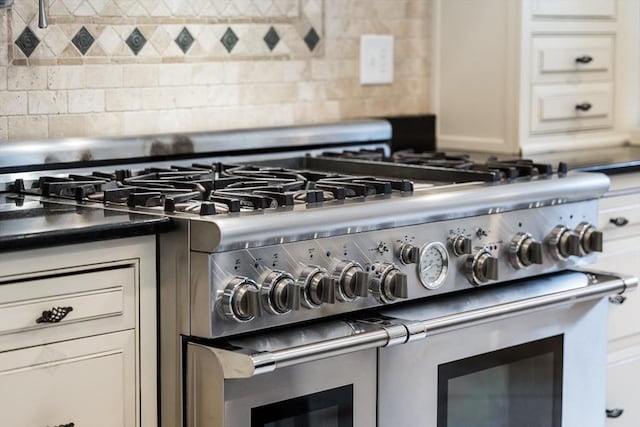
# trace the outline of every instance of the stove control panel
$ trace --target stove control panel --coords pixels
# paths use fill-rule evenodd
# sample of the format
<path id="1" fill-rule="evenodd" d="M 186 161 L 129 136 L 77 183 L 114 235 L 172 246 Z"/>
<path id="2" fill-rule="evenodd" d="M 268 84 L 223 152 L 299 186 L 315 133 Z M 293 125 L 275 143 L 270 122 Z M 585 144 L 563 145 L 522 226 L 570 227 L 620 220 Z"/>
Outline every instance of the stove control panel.
<path id="1" fill-rule="evenodd" d="M 210 324 L 212 337 L 228 334 L 247 330 L 246 322 L 256 329 L 301 321 L 410 300 L 544 274 L 593 262 L 595 252 L 602 251 L 602 233 L 592 225 L 597 221 L 597 200 L 570 204 L 561 204 L 509 212 L 320 238 L 277 245 L 208 254 L 198 253 L 191 258 L 209 267 L 193 266 L 192 271 L 210 271 L 209 276 L 196 279 L 194 295 L 208 294 L 210 302 L 201 312 L 217 306 Z"/>

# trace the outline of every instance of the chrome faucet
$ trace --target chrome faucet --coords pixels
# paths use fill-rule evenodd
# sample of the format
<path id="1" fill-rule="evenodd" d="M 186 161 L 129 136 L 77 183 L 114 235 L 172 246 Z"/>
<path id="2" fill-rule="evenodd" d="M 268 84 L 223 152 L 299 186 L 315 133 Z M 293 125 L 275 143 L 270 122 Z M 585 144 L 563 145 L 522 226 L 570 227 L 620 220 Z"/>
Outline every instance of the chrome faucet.
<path id="1" fill-rule="evenodd" d="M 45 4 L 45 0 L 39 0 L 39 15 L 38 24 L 39 28 L 47 28 L 48 24 L 46 15 Z"/>

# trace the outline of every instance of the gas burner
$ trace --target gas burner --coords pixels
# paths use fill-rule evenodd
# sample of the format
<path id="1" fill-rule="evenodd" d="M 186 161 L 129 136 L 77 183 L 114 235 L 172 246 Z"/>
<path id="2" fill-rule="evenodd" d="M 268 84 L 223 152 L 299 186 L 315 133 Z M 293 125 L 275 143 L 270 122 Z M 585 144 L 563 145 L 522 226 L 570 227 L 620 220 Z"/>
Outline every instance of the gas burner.
<path id="1" fill-rule="evenodd" d="M 387 160 L 383 149 L 369 150 L 365 149 L 361 149 L 356 151 L 352 150 L 347 150 L 340 152 L 325 152 L 321 155 L 325 157 L 330 157 L 346 159 L 352 159 L 374 161 L 382 161 Z"/>
<path id="2" fill-rule="evenodd" d="M 442 152 L 416 152 L 412 150 L 402 150 L 393 154 L 392 160 L 397 163 L 413 165 L 430 166 L 442 167 L 472 171 L 493 171 L 499 173 L 501 180 L 511 180 L 524 177 L 531 178 L 539 176 L 551 176 L 554 172 L 553 167 L 549 164 L 536 163 L 527 159 L 499 160 L 495 157 L 489 157 L 484 163 L 474 162 L 468 154 L 449 154 Z M 566 163 L 560 163 L 557 170 L 558 174 L 562 175 L 566 174 L 567 168 Z"/>
<path id="3" fill-rule="evenodd" d="M 394 162 L 406 164 L 443 167 L 468 170 L 473 169 L 474 164 L 466 154 L 455 155 L 451 155 L 441 152 L 415 152 L 411 150 L 402 150 L 393 154 L 392 159 Z"/>
<path id="4" fill-rule="evenodd" d="M 106 205 L 120 205 L 135 208 L 139 207 L 171 213 L 180 212 L 208 215 L 232 213 L 312 204 L 390 194 L 394 192 L 408 193 L 414 191 L 412 182 L 402 179 L 393 179 L 364 175 L 349 175 L 314 171 L 250 165 L 234 165 L 217 163 L 211 165 L 193 164 L 189 166 L 173 166 L 166 168 L 147 168 L 136 172 L 129 170 L 116 170 L 112 172 L 96 171 L 86 175 L 42 176 L 28 190 L 22 180 L 17 180 L 12 187 L 15 192 L 83 201 L 100 202 Z"/>

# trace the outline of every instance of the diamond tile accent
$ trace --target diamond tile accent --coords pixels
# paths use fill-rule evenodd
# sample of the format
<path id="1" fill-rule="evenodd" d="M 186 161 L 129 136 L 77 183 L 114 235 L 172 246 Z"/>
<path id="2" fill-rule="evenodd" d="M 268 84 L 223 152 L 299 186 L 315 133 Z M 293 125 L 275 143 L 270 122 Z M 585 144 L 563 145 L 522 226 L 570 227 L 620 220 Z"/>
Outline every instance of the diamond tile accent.
<path id="1" fill-rule="evenodd" d="M 35 34 L 29 27 L 25 27 L 25 28 L 18 38 L 16 39 L 15 43 L 26 56 L 29 57 L 37 47 L 40 41 Z"/>
<path id="2" fill-rule="evenodd" d="M 143 34 L 139 30 L 138 28 L 135 28 L 126 40 L 127 44 L 134 54 L 137 55 L 144 46 L 147 41 Z"/>
<path id="3" fill-rule="evenodd" d="M 280 41 L 280 37 L 273 26 L 272 25 L 264 37 L 264 40 L 267 45 L 271 51 L 272 51 L 279 42 Z"/>
<path id="4" fill-rule="evenodd" d="M 231 28 L 229 26 L 220 40 L 230 54 L 231 52 L 239 40 L 238 38 Z"/>
<path id="5" fill-rule="evenodd" d="M 319 36 L 313 27 L 312 27 L 306 35 L 305 34 L 304 40 L 306 44 L 310 51 L 313 51 L 315 47 L 316 47 L 320 40 Z"/>
<path id="6" fill-rule="evenodd" d="M 194 42 L 194 38 L 193 37 L 186 27 L 184 27 L 175 40 L 176 43 L 185 54 L 188 51 Z"/>
<path id="7" fill-rule="evenodd" d="M 83 26 L 76 34 L 73 38 L 72 42 L 80 52 L 84 55 L 88 51 L 95 41 L 95 39 L 91 33 Z"/>

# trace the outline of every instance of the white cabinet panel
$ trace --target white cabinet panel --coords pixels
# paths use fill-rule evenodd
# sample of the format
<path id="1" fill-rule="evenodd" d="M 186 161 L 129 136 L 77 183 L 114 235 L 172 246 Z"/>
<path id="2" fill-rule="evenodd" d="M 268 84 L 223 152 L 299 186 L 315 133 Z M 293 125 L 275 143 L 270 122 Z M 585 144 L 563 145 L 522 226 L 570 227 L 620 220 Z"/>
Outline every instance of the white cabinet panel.
<path id="1" fill-rule="evenodd" d="M 554 36 L 538 36 L 532 38 L 532 83 L 548 83 L 555 82 L 576 83 L 600 80 L 611 80 L 613 65 L 613 36 L 591 36 L 573 37 L 552 35 Z"/>
<path id="2" fill-rule="evenodd" d="M 615 0 L 532 0 L 532 13 L 536 16 L 551 16 L 568 17 L 572 16 L 585 17 L 613 17 L 615 14 Z"/>
<path id="3" fill-rule="evenodd" d="M 72 423 L 76 426 L 109 427 L 134 427 L 136 423 L 135 360 L 135 332 L 128 331 L 7 352 L 0 354 L 0 411 L 3 426 L 50 426 Z"/>
<path id="4" fill-rule="evenodd" d="M 594 267 L 602 270 L 628 274 L 640 277 L 640 244 L 638 244 L 640 236 L 636 236 L 625 239 L 611 240 L 604 241 L 604 253 L 598 257 L 598 260 Z M 640 333 L 640 323 L 638 319 L 640 315 L 640 292 L 634 291 L 626 294 L 626 299 L 623 304 L 611 304 L 609 312 L 609 330 L 608 335 L 610 341 Z"/>
<path id="5" fill-rule="evenodd" d="M 0 284 L 0 351 L 29 345 L 33 345 L 127 329 L 135 327 L 135 268 L 130 264 L 124 264 L 116 268 L 112 267 L 91 271 L 67 273 L 58 271 L 55 275 L 43 275 L 37 279 Z M 58 322 L 42 322 L 43 312 L 61 308 L 72 309 Z"/>
<path id="6" fill-rule="evenodd" d="M 532 90 L 531 131 L 539 133 L 544 132 L 567 131 L 602 128 L 610 127 L 613 123 L 612 110 L 612 89 L 611 84 L 601 84 L 561 85 L 535 85 Z"/>
<path id="7" fill-rule="evenodd" d="M 608 370 L 608 374 L 607 409 L 611 410 L 616 409 L 624 410 L 618 418 L 607 418 L 607 427 L 638 427 L 640 418 L 640 395 L 637 391 L 637 386 L 640 381 L 640 354 L 634 358 L 630 358 L 621 362 L 609 365 Z"/>

